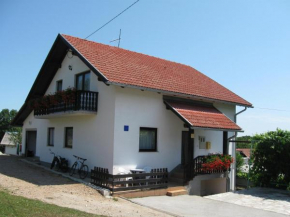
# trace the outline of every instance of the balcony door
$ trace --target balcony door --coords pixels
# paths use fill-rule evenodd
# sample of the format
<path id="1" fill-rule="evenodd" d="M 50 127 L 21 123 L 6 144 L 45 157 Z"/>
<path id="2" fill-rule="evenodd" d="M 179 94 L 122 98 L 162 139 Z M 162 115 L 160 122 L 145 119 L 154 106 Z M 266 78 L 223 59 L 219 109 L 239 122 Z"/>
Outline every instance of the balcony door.
<path id="1" fill-rule="evenodd" d="M 79 74 L 76 76 L 76 89 L 78 90 L 89 91 L 90 89 L 90 72 L 87 72 Z"/>

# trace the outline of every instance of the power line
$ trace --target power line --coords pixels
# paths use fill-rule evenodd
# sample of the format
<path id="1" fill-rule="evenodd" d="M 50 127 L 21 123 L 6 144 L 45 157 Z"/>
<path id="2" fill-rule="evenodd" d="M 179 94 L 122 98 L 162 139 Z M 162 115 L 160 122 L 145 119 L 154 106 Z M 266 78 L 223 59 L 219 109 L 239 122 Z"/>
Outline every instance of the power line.
<path id="1" fill-rule="evenodd" d="M 84 39 L 87 39 L 88 38 L 97 32 L 108 24 L 122 14 L 138 2 L 141 0 L 138 0 L 136 1 L 128 7 L 121 12 L 106 23 L 93 32 Z"/>
<path id="2" fill-rule="evenodd" d="M 263 108 L 259 107 L 255 107 L 253 108 L 261 109 L 268 110 L 281 111 L 290 112 L 290 110 L 283 110 L 271 108 Z"/>

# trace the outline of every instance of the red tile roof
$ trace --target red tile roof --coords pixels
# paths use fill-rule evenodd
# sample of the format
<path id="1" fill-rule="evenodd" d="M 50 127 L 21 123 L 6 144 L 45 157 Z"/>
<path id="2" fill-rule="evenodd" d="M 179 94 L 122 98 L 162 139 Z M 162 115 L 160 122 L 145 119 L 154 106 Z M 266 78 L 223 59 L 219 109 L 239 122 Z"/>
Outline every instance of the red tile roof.
<path id="1" fill-rule="evenodd" d="M 193 127 L 205 128 L 218 129 L 225 129 L 229 130 L 240 131 L 241 129 L 239 126 L 214 107 L 213 106 L 193 105 L 188 104 L 180 102 L 170 102 L 166 101 L 167 106 L 168 105 L 188 122 Z"/>
<path id="2" fill-rule="evenodd" d="M 163 91 L 167 91 L 199 97 L 230 102 L 237 104 L 248 106 L 252 106 L 252 104 L 237 95 L 200 72 L 189 66 L 142 54 L 123 49 L 102 44 L 74 37 L 66 35 L 60 35 L 74 48 L 92 65 L 107 78 L 108 81 L 115 83 L 153 89 Z"/>
<path id="3" fill-rule="evenodd" d="M 250 155 L 251 150 L 249 149 L 236 149 L 236 151 L 241 152 L 247 157 L 250 158 L 250 157 L 251 153 Z"/>

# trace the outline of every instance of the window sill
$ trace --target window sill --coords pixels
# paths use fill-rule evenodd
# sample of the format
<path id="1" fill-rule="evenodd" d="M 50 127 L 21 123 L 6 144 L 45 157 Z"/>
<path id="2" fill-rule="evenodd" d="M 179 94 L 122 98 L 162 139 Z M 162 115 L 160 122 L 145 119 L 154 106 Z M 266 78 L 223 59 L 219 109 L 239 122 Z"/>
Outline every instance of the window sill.
<path id="1" fill-rule="evenodd" d="M 139 153 L 155 153 L 159 151 L 156 150 L 139 150 Z"/>
<path id="2" fill-rule="evenodd" d="M 72 149 L 74 147 L 64 147 L 62 148 L 68 149 Z"/>

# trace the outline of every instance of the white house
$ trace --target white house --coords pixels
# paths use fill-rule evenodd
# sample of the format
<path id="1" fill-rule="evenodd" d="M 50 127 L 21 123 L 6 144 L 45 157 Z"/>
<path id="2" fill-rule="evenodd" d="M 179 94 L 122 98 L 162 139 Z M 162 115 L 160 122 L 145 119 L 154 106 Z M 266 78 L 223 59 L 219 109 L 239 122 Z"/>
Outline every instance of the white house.
<path id="1" fill-rule="evenodd" d="M 11 139 L 11 135 L 7 132 L 6 132 L 3 137 L 1 141 L 0 146 L 4 146 L 4 153 L 6 154 L 13 155 L 17 155 L 17 145 L 13 143 L 13 141 Z"/>
<path id="2" fill-rule="evenodd" d="M 73 154 L 85 158 L 90 168 L 96 166 L 106 168 L 115 175 L 120 167 L 127 169 L 140 168 L 147 166 L 154 168 L 167 168 L 171 171 L 179 166 L 186 165 L 199 156 L 211 153 L 227 153 L 235 155 L 235 145 L 228 142 L 228 138 L 242 130 L 236 123 L 236 106 L 251 107 L 253 105 L 200 72 L 189 66 L 134 52 L 66 35 L 59 34 L 56 39 L 21 109 L 13 121 L 14 125 L 23 126 L 23 143 L 24 152 L 31 151 L 44 162 L 51 162 L 52 158 L 49 149 L 64 157 L 68 158 L 70 162 L 74 161 Z M 77 91 L 73 91 L 76 96 L 71 102 L 67 100 L 61 103 L 45 106 L 34 100 L 45 95 L 53 95 L 56 91 L 65 90 L 71 87 L 75 87 Z M 235 165 L 233 164 L 231 172 L 231 189 L 234 189 L 234 181 Z"/>

